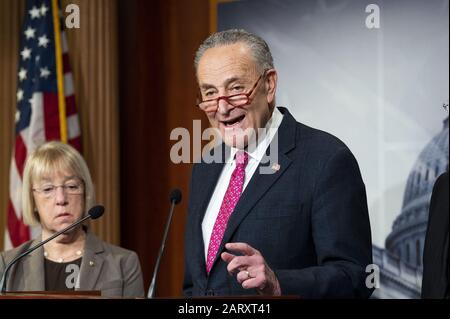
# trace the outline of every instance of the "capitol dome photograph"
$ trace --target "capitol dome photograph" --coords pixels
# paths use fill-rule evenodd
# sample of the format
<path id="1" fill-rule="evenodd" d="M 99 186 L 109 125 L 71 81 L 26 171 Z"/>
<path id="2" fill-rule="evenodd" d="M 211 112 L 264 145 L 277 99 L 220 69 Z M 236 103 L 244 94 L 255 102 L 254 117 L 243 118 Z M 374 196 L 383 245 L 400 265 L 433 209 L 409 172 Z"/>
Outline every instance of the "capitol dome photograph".
<path id="1" fill-rule="evenodd" d="M 373 245 L 373 253 L 374 263 L 380 267 L 380 288 L 375 291 L 373 298 L 420 298 L 422 275 L 422 264 L 424 243 L 427 226 L 429 205 L 434 184 L 439 175 L 448 170 L 449 156 L 449 117 L 443 121 L 443 128 L 425 147 L 420 153 L 407 178 L 402 207 L 392 226 L 392 230 L 385 240 L 385 250 Z"/>

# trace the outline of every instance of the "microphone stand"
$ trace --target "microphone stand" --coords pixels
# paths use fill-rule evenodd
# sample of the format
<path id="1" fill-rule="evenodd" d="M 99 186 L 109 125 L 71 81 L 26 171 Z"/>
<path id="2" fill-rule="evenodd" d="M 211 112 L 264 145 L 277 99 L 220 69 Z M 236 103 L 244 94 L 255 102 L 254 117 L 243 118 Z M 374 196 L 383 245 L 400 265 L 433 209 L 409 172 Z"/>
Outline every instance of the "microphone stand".
<path id="1" fill-rule="evenodd" d="M 159 267 L 164 250 L 166 241 L 174 210 L 175 205 L 177 204 L 176 199 L 172 199 L 171 202 L 171 206 L 169 214 L 169 217 L 166 223 L 165 229 L 161 246 L 158 255 L 156 263 L 148 293 L 147 298 L 151 299 L 155 297 L 156 283 L 156 279 Z"/>

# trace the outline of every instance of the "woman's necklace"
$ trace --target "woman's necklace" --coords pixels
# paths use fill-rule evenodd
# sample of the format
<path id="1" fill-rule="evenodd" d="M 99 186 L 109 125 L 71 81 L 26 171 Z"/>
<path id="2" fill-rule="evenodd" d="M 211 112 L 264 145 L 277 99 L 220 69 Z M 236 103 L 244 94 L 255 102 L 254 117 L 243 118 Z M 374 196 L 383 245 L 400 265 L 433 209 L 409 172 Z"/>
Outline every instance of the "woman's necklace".
<path id="1" fill-rule="evenodd" d="M 83 253 L 82 250 L 77 250 L 75 253 L 68 256 L 56 258 L 52 256 L 46 251 L 44 251 L 44 257 L 52 261 L 55 261 L 59 263 L 63 263 L 65 260 L 69 260 L 74 257 L 78 257 L 75 259 L 77 259 L 82 256 Z M 74 260 L 73 258 L 72 260 Z"/>

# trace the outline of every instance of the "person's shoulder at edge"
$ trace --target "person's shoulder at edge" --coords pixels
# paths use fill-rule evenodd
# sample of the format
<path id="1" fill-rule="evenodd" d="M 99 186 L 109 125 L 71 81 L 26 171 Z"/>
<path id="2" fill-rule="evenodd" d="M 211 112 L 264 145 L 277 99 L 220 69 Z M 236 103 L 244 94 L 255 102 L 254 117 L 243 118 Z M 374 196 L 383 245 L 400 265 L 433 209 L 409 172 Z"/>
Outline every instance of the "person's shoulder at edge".
<path id="1" fill-rule="evenodd" d="M 345 149 L 349 150 L 348 146 L 340 139 L 334 135 L 321 129 L 315 128 L 303 123 L 298 121 L 289 111 L 287 108 L 280 108 L 284 116 L 283 121 L 291 121 L 296 123 L 296 142 L 297 148 L 299 152 L 306 151 L 302 148 L 303 144 L 307 148 L 310 153 L 318 152 L 322 156 L 326 156 L 327 154 L 331 156 L 337 152 Z"/>
<path id="2" fill-rule="evenodd" d="M 434 190 L 438 190 L 442 188 L 447 185 L 448 185 L 449 181 L 449 175 L 447 170 L 446 172 L 445 172 L 438 176 L 435 183 L 433 187 Z M 447 187 L 448 189 L 448 186 Z"/>
<path id="3" fill-rule="evenodd" d="M 116 256 L 120 256 L 137 255 L 135 251 L 130 250 L 117 245 L 112 244 L 102 240 L 93 233 L 89 231 L 88 231 L 87 235 L 89 239 L 87 241 L 86 245 L 99 245 L 103 248 L 104 252 L 109 253 Z"/>
<path id="4" fill-rule="evenodd" d="M 113 267 L 120 267 L 122 272 L 124 283 L 123 297 L 143 297 L 145 296 L 143 276 L 139 257 L 136 252 L 122 247 L 105 242 L 93 234 L 88 233 L 87 244 L 91 245 L 90 249 L 97 250 L 100 246 L 102 251 L 99 252 L 106 262 Z"/>
<path id="5" fill-rule="evenodd" d="M 22 253 L 29 249 L 35 240 L 30 240 L 14 248 L 4 251 L 0 252 L 0 255 L 1 263 L 2 261 L 5 265 L 12 261 L 13 259 Z"/>

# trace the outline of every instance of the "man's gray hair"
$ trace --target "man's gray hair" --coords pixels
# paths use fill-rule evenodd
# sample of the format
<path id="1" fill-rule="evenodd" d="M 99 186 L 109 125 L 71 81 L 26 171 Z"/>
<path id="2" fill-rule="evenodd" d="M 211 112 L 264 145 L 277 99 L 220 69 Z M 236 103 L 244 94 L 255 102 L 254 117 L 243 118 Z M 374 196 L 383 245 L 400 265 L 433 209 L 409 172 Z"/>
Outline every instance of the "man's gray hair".
<path id="1" fill-rule="evenodd" d="M 229 45 L 241 42 L 246 44 L 251 51 L 256 63 L 261 70 L 261 71 L 274 68 L 273 58 L 268 45 L 261 37 L 241 29 L 231 29 L 212 34 L 202 43 L 196 53 L 194 63 L 195 69 L 197 72 L 199 62 L 206 50 L 220 46 Z"/>

